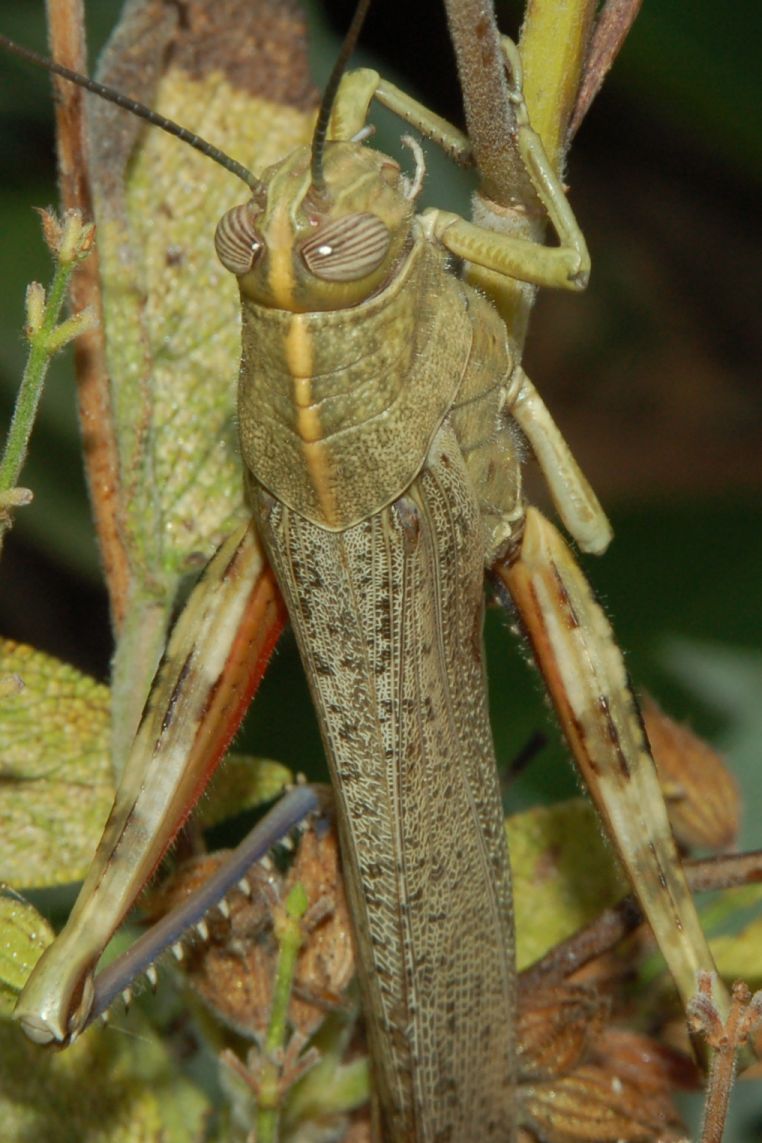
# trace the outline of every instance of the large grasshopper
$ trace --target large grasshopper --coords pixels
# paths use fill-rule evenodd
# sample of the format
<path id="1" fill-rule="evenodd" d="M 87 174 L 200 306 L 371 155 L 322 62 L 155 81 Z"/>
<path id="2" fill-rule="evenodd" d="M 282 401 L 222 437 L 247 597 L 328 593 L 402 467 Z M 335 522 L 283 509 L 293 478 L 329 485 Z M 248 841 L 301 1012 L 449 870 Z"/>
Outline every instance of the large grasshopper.
<path id="1" fill-rule="evenodd" d="M 560 242 L 552 248 L 494 233 L 440 209 L 414 214 L 423 161 L 414 146 L 415 178 L 362 141 L 370 104 L 376 99 L 464 160 L 469 140 L 371 71 L 354 72 L 329 89 L 311 147 L 300 148 L 250 182 L 252 198 L 224 215 L 216 231 L 217 255 L 239 281 L 243 313 L 243 354 L 239 392 L 241 449 L 253 522 L 222 546 L 179 622 L 145 711 L 103 839 L 68 924 L 38 964 L 17 1006 L 16 1017 L 33 1040 L 63 1044 L 77 1036 L 91 1015 L 97 959 L 187 813 L 208 768 L 208 754 L 241 705 L 219 681 L 253 641 L 255 661 L 265 659 L 280 619 L 269 567 L 275 573 L 306 667 L 331 768 L 371 1046 L 382 1137 L 391 1140 L 511 1139 L 514 1133 L 514 977 L 510 877 L 485 693 L 481 643 L 484 570 L 494 569 L 506 584 L 544 672 L 561 720 L 685 1000 L 693 994 L 697 970 L 713 966 L 674 847 L 641 721 L 607 622 L 559 534 L 521 496 L 521 435 L 530 442 L 567 530 L 585 551 L 602 552 L 610 536 L 605 516 L 521 365 L 514 342 L 492 306 L 452 272 L 452 255 L 514 280 L 567 289 L 583 288 L 589 271 L 588 251 L 559 181 L 527 119 L 516 51 L 506 49 L 521 161 Z M 244 617 L 258 616 L 258 630 L 239 634 Z"/>

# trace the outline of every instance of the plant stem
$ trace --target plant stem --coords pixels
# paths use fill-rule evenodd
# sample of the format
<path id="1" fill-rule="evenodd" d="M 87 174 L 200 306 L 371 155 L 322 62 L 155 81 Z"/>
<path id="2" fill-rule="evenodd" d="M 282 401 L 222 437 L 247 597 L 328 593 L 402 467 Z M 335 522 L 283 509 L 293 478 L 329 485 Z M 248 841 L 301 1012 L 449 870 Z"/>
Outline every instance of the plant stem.
<path id="1" fill-rule="evenodd" d="M 302 919 L 307 911 L 308 902 L 303 886 L 298 881 L 287 896 L 282 913 L 276 920 L 275 931 L 279 946 L 277 969 L 269 1024 L 265 1042 L 265 1062 L 260 1079 L 256 1129 L 257 1143 L 277 1143 L 281 1092 L 281 1061 L 285 1043 L 289 1005 L 298 955 L 303 939 Z"/>
<path id="2" fill-rule="evenodd" d="M 502 205 L 511 205 L 515 200 L 517 189 L 528 183 L 518 151 L 514 144 L 515 116 L 509 100 L 501 42 L 493 11 L 487 10 L 483 0 L 445 0 L 449 28 L 455 51 L 462 91 L 467 129 L 480 179 L 480 191 L 488 198 Z"/>
<path id="3" fill-rule="evenodd" d="M 61 225 L 50 215 L 43 215 L 43 228 L 55 260 L 55 271 L 47 295 L 37 283 L 32 283 L 27 292 L 27 336 L 29 352 L 0 465 L 0 550 L 5 535 L 12 523 L 9 507 L 29 500 L 19 496 L 18 482 L 28 451 L 30 438 L 50 360 L 57 351 L 89 325 L 89 314 L 75 315 L 59 325 L 58 321 L 71 276 L 76 266 L 88 254 L 92 241 L 92 227 L 82 225 L 79 215 L 66 215 Z"/>
<path id="4" fill-rule="evenodd" d="M 524 93 L 532 125 L 541 138 L 547 153 L 558 170 L 562 170 L 565 154 L 568 123 L 574 107 L 585 61 L 596 5 L 595 0 L 570 0 L 566 4 L 554 0 L 528 0 L 520 41 L 524 75 Z"/>
<path id="5" fill-rule="evenodd" d="M 29 339 L 30 348 L 14 410 L 3 456 L 0 462 L 0 493 L 8 491 L 17 485 L 19 476 L 28 451 L 29 442 L 50 358 L 48 342 L 50 335 L 56 324 L 65 295 L 72 267 L 59 264 L 56 269 L 49 293 L 42 325 Z"/>

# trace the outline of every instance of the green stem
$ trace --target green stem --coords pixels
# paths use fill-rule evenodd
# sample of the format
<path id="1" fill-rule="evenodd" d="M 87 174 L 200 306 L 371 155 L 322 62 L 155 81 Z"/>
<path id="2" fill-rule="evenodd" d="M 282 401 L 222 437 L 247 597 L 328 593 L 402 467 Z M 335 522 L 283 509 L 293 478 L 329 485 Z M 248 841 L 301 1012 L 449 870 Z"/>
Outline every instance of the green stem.
<path id="1" fill-rule="evenodd" d="M 532 125 L 542 139 L 546 151 L 558 169 L 562 169 L 565 155 L 568 125 L 577 95 L 596 8 L 596 0 L 528 0 L 520 41 L 524 75 L 524 93 Z"/>
<path id="2" fill-rule="evenodd" d="M 25 460 L 46 374 L 51 357 L 70 340 L 89 326 L 92 319 L 87 312 L 78 314 L 59 325 L 58 321 L 73 270 L 87 255 L 92 245 L 94 231 L 92 225 L 83 223 L 78 212 L 67 212 L 60 223 L 51 212 L 42 212 L 44 236 L 54 256 L 55 271 L 47 297 L 39 284 L 32 283 L 27 292 L 27 336 L 29 352 L 0 465 L 0 550 L 5 534 L 12 524 L 10 508 L 28 501 L 17 487 L 20 474 Z"/>
<path id="3" fill-rule="evenodd" d="M 597 0 L 528 0 L 519 43 L 522 58 L 524 94 L 530 119 L 557 171 L 562 172 L 565 164 L 568 126 L 580 82 Z M 507 285 L 498 307 L 509 325 L 518 348 L 523 346 L 536 294 L 534 289 L 521 283 Z M 525 236 L 536 242 L 545 241 L 545 220 L 531 211 L 527 214 Z"/>
<path id="4" fill-rule="evenodd" d="M 30 437 L 51 355 L 49 342 L 58 320 L 74 265 L 57 263 L 52 283 L 48 295 L 43 320 L 38 330 L 28 336 L 30 349 L 14 410 L 6 444 L 0 466 L 0 494 L 16 487 L 27 454 Z"/>
<path id="5" fill-rule="evenodd" d="M 266 1041 L 267 1052 L 275 1052 L 284 1045 L 287 1023 L 288 1011 L 297 959 L 303 938 L 303 933 L 301 921 L 307 909 L 306 895 L 301 883 L 297 883 L 290 892 L 285 902 L 285 914 L 277 928 L 277 937 L 279 945 L 279 954 L 270 1020 Z"/>
<path id="6" fill-rule="evenodd" d="M 303 939 L 302 919 L 307 911 L 308 902 L 304 887 L 298 881 L 287 896 L 282 914 L 276 921 L 275 931 L 279 946 L 278 958 L 270 1019 L 265 1044 L 265 1061 L 260 1078 L 256 1124 L 256 1138 L 259 1143 L 277 1143 L 281 1096 L 281 1059 L 286 1040 L 288 1012 L 297 960 Z"/>
<path id="7" fill-rule="evenodd" d="M 488 213 L 474 215 L 481 223 L 536 243 L 544 242 L 545 216 L 520 162 L 512 130 L 505 125 L 514 115 L 506 100 L 501 61 L 493 50 L 498 35 L 491 8 L 473 0 L 446 0 L 464 97 L 469 137 L 478 160 L 480 186 L 476 201 L 482 200 Z M 568 123 L 577 93 L 597 0 L 528 0 L 520 42 L 524 93 L 531 123 L 559 171 L 565 156 Z M 488 294 L 506 323 L 516 347 L 521 350 L 537 289 L 533 286 L 498 275 L 473 264 L 467 270 L 467 280 Z M 503 161 L 498 163 L 493 137 L 495 125 L 504 134 L 501 142 Z M 505 209 L 494 217 L 489 216 L 495 204 Z M 488 66 L 477 61 L 486 52 Z"/>

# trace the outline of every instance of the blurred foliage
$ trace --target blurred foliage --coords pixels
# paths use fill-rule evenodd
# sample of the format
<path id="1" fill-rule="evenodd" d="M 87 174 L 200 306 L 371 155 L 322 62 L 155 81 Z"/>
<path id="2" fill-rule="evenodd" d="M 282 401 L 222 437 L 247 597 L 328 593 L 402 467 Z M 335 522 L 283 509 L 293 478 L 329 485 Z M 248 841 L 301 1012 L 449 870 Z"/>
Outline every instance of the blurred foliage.
<path id="1" fill-rule="evenodd" d="M 177 1070 L 169 1049 L 146 1018 L 134 1020 L 132 1036 L 115 1036 L 101 1026 L 61 1054 L 45 1054 L 19 1034 L 18 1029 L 6 1021 L 0 1022 L 0 1052 L 4 1061 L 0 1090 L 0 1111 L 6 1140 L 44 1139 L 52 1143 L 154 1143 L 184 1143 L 201 1138 L 208 1107 L 197 1087 Z"/>

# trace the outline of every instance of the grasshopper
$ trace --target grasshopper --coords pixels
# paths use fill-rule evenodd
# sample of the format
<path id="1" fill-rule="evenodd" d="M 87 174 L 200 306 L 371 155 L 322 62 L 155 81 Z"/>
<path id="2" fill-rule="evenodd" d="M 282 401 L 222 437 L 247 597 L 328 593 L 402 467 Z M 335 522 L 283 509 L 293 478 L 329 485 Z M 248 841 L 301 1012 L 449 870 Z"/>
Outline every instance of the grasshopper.
<path id="1" fill-rule="evenodd" d="M 223 544 L 178 622 L 146 707 L 102 841 L 67 926 L 41 959 L 17 1005 L 16 1018 L 41 1043 L 70 1043 L 92 1016 L 97 959 L 187 814 L 208 770 L 208 757 L 240 716 L 241 696 L 220 686 L 226 671 L 238 678 L 266 659 L 282 620 L 278 592 L 282 593 L 310 682 L 331 770 L 374 1071 L 378 1136 L 388 1140 L 509 1139 L 515 1135 L 514 1074 L 515 979 L 509 865 L 485 693 L 482 636 L 484 575 L 491 569 L 505 584 L 539 661 L 560 718 L 685 1000 L 695 991 L 696 972 L 713 966 L 678 860 L 640 718 L 606 619 L 557 531 L 524 501 L 521 488 L 522 436 L 534 450 L 565 527 L 583 550 L 600 553 L 611 538 L 605 515 L 521 364 L 516 343 L 492 306 L 452 271 L 453 256 L 512 280 L 565 289 L 584 288 L 590 268 L 587 247 L 556 174 L 530 124 L 521 92 L 520 60 L 510 45 L 506 54 L 521 162 L 560 242 L 552 248 L 492 232 L 442 209 L 414 212 L 424 164 L 414 144 L 415 177 L 365 143 L 368 110 L 375 99 L 465 162 L 471 154 L 467 138 L 370 70 L 337 74 L 326 92 L 311 147 L 301 147 L 258 177 L 243 172 L 252 197 L 224 215 L 216 230 L 216 253 L 239 283 L 244 322 L 239 404 L 241 450 L 252 521 Z M 353 23 L 352 45 L 366 3 Z"/>

